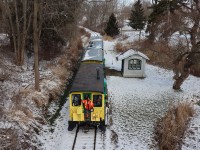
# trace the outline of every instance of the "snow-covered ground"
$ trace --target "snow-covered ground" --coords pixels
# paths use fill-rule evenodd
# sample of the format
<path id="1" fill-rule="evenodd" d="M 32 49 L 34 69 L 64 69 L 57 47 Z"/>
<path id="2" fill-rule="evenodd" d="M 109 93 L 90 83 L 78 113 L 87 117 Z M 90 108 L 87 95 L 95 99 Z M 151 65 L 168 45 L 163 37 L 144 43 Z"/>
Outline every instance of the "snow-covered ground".
<path id="1" fill-rule="evenodd" d="M 154 125 L 157 119 L 163 116 L 167 109 L 170 104 L 186 101 L 198 101 L 200 96 L 200 82 L 199 78 L 191 76 L 186 80 L 182 86 L 182 91 L 178 92 L 173 90 L 172 87 L 174 81 L 172 80 L 173 72 L 157 67 L 151 65 L 147 65 L 146 70 L 147 77 L 145 79 L 129 78 L 110 76 L 107 77 L 108 83 L 108 87 L 109 95 L 112 106 L 112 114 L 113 124 L 110 129 L 114 130 L 118 134 L 119 144 L 118 149 L 151 149 Z M 105 49 L 106 67 L 113 69 L 120 70 L 121 68 L 121 62 L 116 61 L 115 57 L 117 55 L 115 51 L 113 51 L 115 42 L 106 42 L 104 43 Z M 196 127 L 196 133 L 191 137 L 195 136 L 195 138 L 186 138 L 183 148 L 188 149 L 200 149 L 199 139 L 200 123 L 200 117 L 197 113 L 194 120 L 193 119 L 191 123 L 191 128 Z M 200 106 L 196 106 L 197 109 Z"/>
<path id="2" fill-rule="evenodd" d="M 101 149 L 134 150 L 142 150 L 157 149 L 152 146 L 154 125 L 157 119 L 163 116 L 170 104 L 186 101 L 191 101 L 195 102 L 200 100 L 200 82 L 199 78 L 191 76 L 186 80 L 182 86 L 182 90 L 178 92 L 172 89 L 173 81 L 172 79 L 173 75 L 172 71 L 167 70 L 150 65 L 146 65 L 146 72 L 147 76 L 145 79 L 131 78 L 126 78 L 114 76 L 107 76 L 109 98 L 111 105 L 110 125 L 104 134 L 99 131 L 98 130 L 96 148 L 97 150 Z M 44 143 L 42 147 L 47 150 L 57 150 L 55 149 L 64 150 L 71 149 L 72 142 L 74 137 L 74 131 L 71 132 L 67 131 L 68 123 L 67 124 L 69 104 L 68 101 L 62 108 L 60 117 L 56 121 L 54 126 L 46 126 L 40 137 L 41 141 Z M 195 106 L 197 113 L 194 118 L 192 118 L 188 132 L 184 141 L 183 150 L 200 150 L 200 108 L 197 104 Z M 116 61 L 115 57 L 118 55 L 114 50 L 114 46 L 117 40 L 112 41 L 104 41 L 104 53 L 106 61 L 106 67 L 117 70 L 120 70 L 121 66 L 121 61 Z M 79 147 L 79 149 L 89 149 L 87 146 Z M 92 36 L 97 34 L 92 32 Z M 82 132 L 81 134 L 86 134 Z"/>

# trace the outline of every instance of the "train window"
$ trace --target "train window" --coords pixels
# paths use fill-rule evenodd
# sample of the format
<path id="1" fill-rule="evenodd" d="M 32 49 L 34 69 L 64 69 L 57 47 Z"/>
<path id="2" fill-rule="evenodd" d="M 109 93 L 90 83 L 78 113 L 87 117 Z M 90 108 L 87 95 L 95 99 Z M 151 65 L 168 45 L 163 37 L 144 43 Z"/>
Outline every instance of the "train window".
<path id="1" fill-rule="evenodd" d="M 80 106 L 81 104 L 81 95 L 79 94 L 72 94 L 72 105 L 75 106 Z"/>
<path id="2" fill-rule="evenodd" d="M 93 98 L 94 107 L 102 107 L 102 95 L 94 95 Z"/>

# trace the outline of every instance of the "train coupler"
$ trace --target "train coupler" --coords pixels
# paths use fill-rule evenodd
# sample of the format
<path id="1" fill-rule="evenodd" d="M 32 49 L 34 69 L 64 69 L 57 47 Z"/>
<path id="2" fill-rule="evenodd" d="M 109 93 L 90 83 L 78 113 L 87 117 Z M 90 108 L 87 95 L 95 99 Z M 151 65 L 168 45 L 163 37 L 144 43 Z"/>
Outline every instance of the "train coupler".
<path id="1" fill-rule="evenodd" d="M 76 127 L 76 123 L 72 121 L 68 121 L 68 131 L 71 131 Z"/>

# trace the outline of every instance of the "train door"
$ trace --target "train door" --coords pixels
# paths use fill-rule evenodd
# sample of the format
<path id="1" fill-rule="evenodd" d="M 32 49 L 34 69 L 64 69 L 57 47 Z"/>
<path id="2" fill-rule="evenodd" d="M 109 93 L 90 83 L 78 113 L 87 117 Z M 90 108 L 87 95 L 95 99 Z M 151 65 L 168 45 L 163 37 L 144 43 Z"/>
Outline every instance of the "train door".
<path id="1" fill-rule="evenodd" d="M 90 110 L 85 107 L 90 107 L 88 106 L 83 106 L 84 108 L 84 115 L 85 121 L 91 121 L 91 110 Z M 91 95 L 93 94 L 89 93 L 83 93 L 83 96 L 84 100 L 88 100 L 89 98 L 90 102 L 92 98 Z M 88 102 L 86 102 L 86 105 L 88 105 Z M 85 104 L 84 103 L 84 105 L 85 105 Z"/>

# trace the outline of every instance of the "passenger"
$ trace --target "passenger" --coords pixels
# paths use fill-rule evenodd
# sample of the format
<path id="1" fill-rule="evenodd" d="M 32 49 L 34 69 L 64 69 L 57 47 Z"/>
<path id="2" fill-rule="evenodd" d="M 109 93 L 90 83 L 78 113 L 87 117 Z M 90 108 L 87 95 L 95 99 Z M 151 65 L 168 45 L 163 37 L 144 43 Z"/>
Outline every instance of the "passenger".
<path id="1" fill-rule="evenodd" d="M 80 104 L 80 98 L 78 96 L 74 96 L 73 102 L 73 106 L 79 106 Z"/>
<path id="2" fill-rule="evenodd" d="M 82 102 L 84 105 L 84 109 L 87 110 L 93 111 L 94 104 L 93 103 L 89 98 L 88 96 L 85 100 L 82 100 Z"/>
<path id="3" fill-rule="evenodd" d="M 102 98 L 99 94 L 97 101 L 96 102 L 96 106 L 99 107 L 101 106 Z"/>

